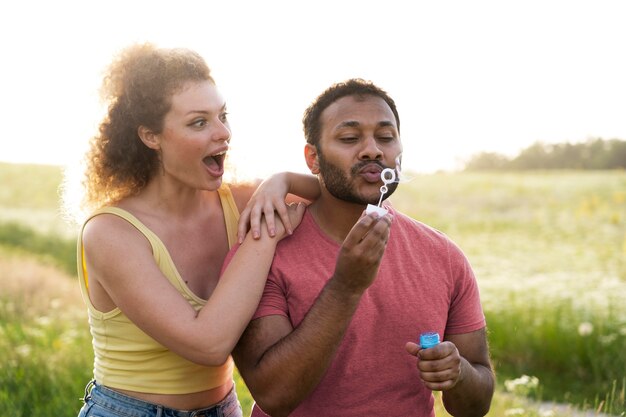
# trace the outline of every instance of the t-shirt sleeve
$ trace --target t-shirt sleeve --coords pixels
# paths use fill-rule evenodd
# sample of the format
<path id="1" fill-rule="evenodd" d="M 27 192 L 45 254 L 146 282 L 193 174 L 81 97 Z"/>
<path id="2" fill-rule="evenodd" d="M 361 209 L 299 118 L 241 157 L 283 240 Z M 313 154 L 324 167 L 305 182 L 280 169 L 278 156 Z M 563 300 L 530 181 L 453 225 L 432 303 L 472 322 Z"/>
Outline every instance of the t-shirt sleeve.
<path id="1" fill-rule="evenodd" d="M 227 267 L 231 261 L 238 249 L 239 249 L 240 245 L 241 244 L 237 243 L 230 249 L 225 258 L 222 266 L 220 272 L 220 277 L 223 275 Z"/>
<path id="2" fill-rule="evenodd" d="M 288 305 L 285 293 L 272 273 L 271 272 L 266 283 L 262 297 L 255 313 L 252 319 L 255 319 L 271 315 L 279 315 L 288 317 Z"/>
<path id="3" fill-rule="evenodd" d="M 449 242 L 450 270 L 455 282 L 454 291 L 450 306 L 446 328 L 446 333 L 453 334 L 459 334 L 472 332 L 480 329 L 486 326 L 486 321 L 481 305 L 478 285 L 474 273 L 468 260 L 462 252 L 454 243 Z"/>

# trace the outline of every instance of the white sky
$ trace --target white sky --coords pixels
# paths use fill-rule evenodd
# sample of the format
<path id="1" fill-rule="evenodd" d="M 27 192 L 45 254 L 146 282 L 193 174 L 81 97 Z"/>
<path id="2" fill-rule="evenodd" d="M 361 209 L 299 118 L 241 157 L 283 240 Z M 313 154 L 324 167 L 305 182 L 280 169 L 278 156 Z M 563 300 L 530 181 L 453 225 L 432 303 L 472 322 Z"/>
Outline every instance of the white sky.
<path id="1" fill-rule="evenodd" d="M 482 150 L 513 154 L 535 142 L 578 142 L 593 137 L 626 139 L 626 1 L 578 1 L 412 1 L 408 0 L 222 1 L 25 1 L 7 0 L 0 5 L 0 161 L 68 164 L 80 158 L 89 137 L 94 133 L 102 111 L 97 94 L 103 70 L 115 52 L 135 41 L 151 41 L 161 46 L 180 46 L 195 49 L 205 57 L 229 106 L 234 148 L 231 159 L 245 175 L 263 176 L 282 169 L 306 171 L 302 151 L 301 115 L 309 103 L 331 83 L 353 77 L 369 79 L 388 91 L 398 104 L 404 148 L 403 168 L 421 172 L 457 168 L 459 161 Z"/>

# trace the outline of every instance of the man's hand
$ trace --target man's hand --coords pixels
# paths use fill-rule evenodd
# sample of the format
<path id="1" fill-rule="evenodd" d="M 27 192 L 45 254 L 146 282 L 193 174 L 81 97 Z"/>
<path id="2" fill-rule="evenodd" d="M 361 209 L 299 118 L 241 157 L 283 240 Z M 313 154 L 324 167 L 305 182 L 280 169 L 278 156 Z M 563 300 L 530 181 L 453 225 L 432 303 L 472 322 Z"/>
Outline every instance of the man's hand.
<path id="1" fill-rule="evenodd" d="M 417 358 L 417 367 L 421 379 L 427 388 L 442 392 L 443 403 L 448 413 L 457 417 L 468 417 L 483 416 L 488 413 L 495 386 L 495 378 L 491 366 L 486 337 L 486 329 L 484 328 L 471 332 L 460 334 L 445 334 L 445 341 L 429 349 L 422 349 L 415 343 L 409 342 L 405 345 L 407 352 Z"/>
<path id="2" fill-rule="evenodd" d="M 347 292 L 361 293 L 372 284 L 377 274 L 380 263 L 385 250 L 393 217 L 389 214 L 379 218 L 377 213 L 362 216 L 353 227 L 344 240 L 340 250 L 334 274 L 332 279 L 338 284 L 345 288 Z"/>
<path id="3" fill-rule="evenodd" d="M 417 366 L 422 380 L 428 389 L 436 391 L 444 391 L 455 387 L 462 377 L 461 366 L 462 358 L 457 348 L 452 342 L 444 341 L 433 347 L 428 349 L 422 349 L 416 343 L 408 342 L 405 347 L 408 353 L 418 358 Z"/>

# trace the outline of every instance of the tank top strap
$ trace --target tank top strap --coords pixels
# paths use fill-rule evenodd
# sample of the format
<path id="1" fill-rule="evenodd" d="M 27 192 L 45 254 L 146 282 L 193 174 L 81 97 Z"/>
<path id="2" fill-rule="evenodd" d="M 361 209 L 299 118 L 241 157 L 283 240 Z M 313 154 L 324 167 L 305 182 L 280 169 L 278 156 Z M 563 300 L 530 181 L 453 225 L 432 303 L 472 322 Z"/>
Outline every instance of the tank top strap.
<path id="1" fill-rule="evenodd" d="M 162 256 L 169 256 L 167 250 L 157 235 L 153 232 L 131 213 L 121 208 L 106 206 L 96 210 L 89 215 L 84 222 L 78 234 L 77 243 L 78 274 L 83 300 L 91 307 L 95 309 L 92 305 L 88 295 L 89 282 L 84 253 L 83 238 L 83 233 L 85 225 L 93 218 L 101 214 L 112 214 L 124 219 L 128 222 L 147 238 L 150 244 L 157 263 L 160 261 Z M 176 280 L 171 278 L 166 274 L 171 282 L 178 287 Z"/>
<path id="2" fill-rule="evenodd" d="M 224 215 L 224 219 L 226 226 L 229 247 L 232 248 L 237 242 L 237 228 L 240 215 L 238 208 L 236 204 L 231 190 L 229 186 L 224 183 L 218 190 L 218 192 Z"/>

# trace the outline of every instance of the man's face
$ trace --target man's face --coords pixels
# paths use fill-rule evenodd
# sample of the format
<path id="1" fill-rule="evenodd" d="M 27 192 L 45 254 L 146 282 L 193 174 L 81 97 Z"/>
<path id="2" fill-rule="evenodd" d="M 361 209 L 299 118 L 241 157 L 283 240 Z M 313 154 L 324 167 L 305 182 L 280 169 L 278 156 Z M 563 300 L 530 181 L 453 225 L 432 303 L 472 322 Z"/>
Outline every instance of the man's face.
<path id="1" fill-rule="evenodd" d="M 396 160 L 402 152 L 402 148 L 395 118 L 387 103 L 381 98 L 369 95 L 362 98 L 351 96 L 341 98 L 325 109 L 321 116 L 322 130 L 318 146 L 317 161 L 323 185 L 336 198 L 356 204 L 377 204 L 380 197 L 380 188 L 383 184 L 379 174 L 385 168 L 396 168 Z M 389 197 L 397 187 L 397 183 L 387 185 L 388 191 L 383 198 Z"/>

